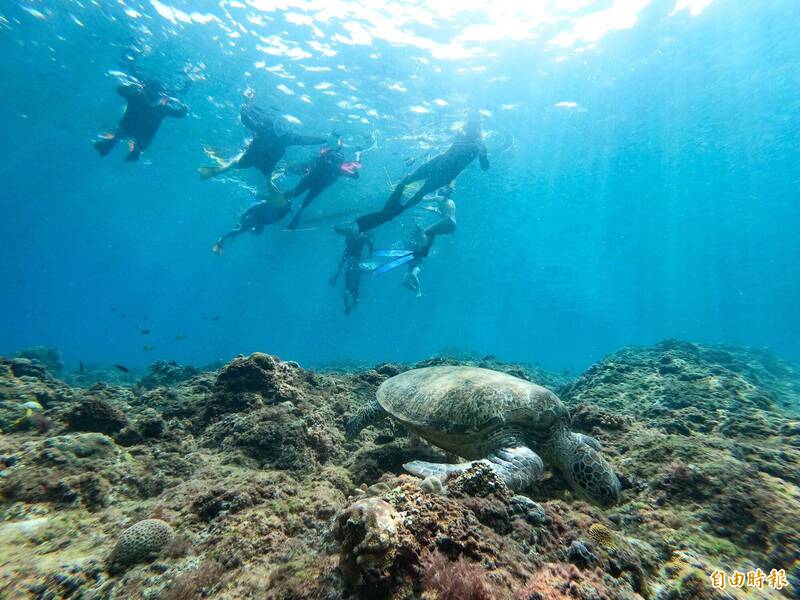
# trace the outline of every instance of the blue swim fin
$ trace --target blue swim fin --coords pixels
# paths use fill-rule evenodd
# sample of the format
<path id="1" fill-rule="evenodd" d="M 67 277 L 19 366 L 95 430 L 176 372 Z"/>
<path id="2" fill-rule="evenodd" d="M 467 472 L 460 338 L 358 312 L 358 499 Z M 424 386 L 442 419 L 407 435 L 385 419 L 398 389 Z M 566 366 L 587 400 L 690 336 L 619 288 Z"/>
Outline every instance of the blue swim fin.
<path id="1" fill-rule="evenodd" d="M 413 250 L 401 249 L 374 249 L 372 252 L 372 256 L 381 257 L 400 257 L 408 255 L 413 254 Z"/>
<path id="2" fill-rule="evenodd" d="M 372 272 L 377 275 L 377 274 L 381 274 L 394 269 L 413 260 L 415 257 L 412 251 L 402 256 L 393 260 L 387 262 L 374 269 Z"/>

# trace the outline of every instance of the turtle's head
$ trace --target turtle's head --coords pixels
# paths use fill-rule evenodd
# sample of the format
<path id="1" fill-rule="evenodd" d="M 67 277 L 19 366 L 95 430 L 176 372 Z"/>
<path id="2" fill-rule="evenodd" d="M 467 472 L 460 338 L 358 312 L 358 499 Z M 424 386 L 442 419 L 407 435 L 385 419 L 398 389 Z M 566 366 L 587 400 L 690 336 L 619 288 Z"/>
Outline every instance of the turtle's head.
<path id="1" fill-rule="evenodd" d="M 554 460 L 573 490 L 579 495 L 593 503 L 605 507 L 609 507 L 619 502 L 621 486 L 619 480 L 609 464 L 596 449 L 581 441 L 579 437 L 565 431 L 563 436 L 559 436 L 559 442 L 554 450 Z"/>

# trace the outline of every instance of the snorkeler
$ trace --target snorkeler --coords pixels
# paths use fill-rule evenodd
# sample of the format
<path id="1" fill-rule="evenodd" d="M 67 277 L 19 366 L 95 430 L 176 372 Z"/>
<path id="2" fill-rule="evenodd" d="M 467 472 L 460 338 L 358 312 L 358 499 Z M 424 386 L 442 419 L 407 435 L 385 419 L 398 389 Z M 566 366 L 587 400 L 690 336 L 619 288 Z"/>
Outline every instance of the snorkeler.
<path id="1" fill-rule="evenodd" d="M 341 140 L 338 136 L 335 146 L 323 148 L 318 156 L 303 178 L 298 183 L 294 189 L 286 194 L 286 198 L 295 198 L 307 192 L 301 205 L 297 210 L 294 217 L 288 226 L 289 230 L 295 230 L 299 225 L 303 212 L 311 202 L 342 175 L 352 178 L 359 178 L 359 170 L 362 166 L 360 151 L 356 152 L 355 160 L 346 162 L 340 149 L 342 145 Z"/>
<path id="2" fill-rule="evenodd" d="M 360 232 L 355 224 L 347 223 L 334 227 L 335 232 L 345 237 L 345 248 L 336 271 L 329 281 L 331 286 L 335 286 L 343 267 L 345 271 L 344 313 L 348 316 L 359 300 L 359 292 L 362 269 L 360 263 L 364 248 L 368 247 L 370 257 L 373 251 L 373 243 L 367 234 Z"/>
<path id="3" fill-rule="evenodd" d="M 221 255 L 223 244 L 228 240 L 245 233 L 261 234 L 265 226 L 276 223 L 283 219 L 290 212 L 290 202 L 271 185 L 269 196 L 258 196 L 264 199 L 244 212 L 234 229 L 220 237 L 211 250 Z"/>
<path id="4" fill-rule="evenodd" d="M 188 107 L 177 99 L 168 95 L 163 85 L 154 79 L 146 79 L 141 82 L 132 80 L 117 87 L 117 91 L 127 102 L 126 108 L 116 130 L 111 133 L 101 134 L 94 143 L 94 147 L 102 156 L 106 156 L 120 139 L 128 139 L 128 154 L 125 161 L 138 161 L 142 152 L 148 148 L 165 117 L 183 118 L 188 112 Z"/>
<path id="5" fill-rule="evenodd" d="M 234 158 L 214 166 L 204 166 L 197 169 L 201 179 L 208 179 L 233 169 L 257 168 L 269 179 L 275 166 L 284 155 L 287 148 L 291 146 L 302 145 L 320 145 L 326 143 L 326 138 L 315 136 L 302 136 L 289 131 L 288 121 L 282 117 L 270 117 L 264 110 L 256 107 L 249 101 L 242 106 L 240 118 L 243 124 L 254 133 L 253 137 L 244 150 Z M 252 100 L 252 95 L 247 97 Z"/>
<path id="6" fill-rule="evenodd" d="M 477 157 L 483 171 L 488 170 L 490 166 L 485 145 L 482 140 L 480 121 L 474 116 L 469 119 L 448 150 L 420 166 L 397 185 L 381 211 L 366 214 L 356 220 L 361 231 L 367 231 L 391 220 L 407 209 L 419 203 L 424 196 L 439 188 L 447 186 Z M 403 204 L 403 192 L 406 185 L 418 181 L 424 181 L 420 188 Z"/>

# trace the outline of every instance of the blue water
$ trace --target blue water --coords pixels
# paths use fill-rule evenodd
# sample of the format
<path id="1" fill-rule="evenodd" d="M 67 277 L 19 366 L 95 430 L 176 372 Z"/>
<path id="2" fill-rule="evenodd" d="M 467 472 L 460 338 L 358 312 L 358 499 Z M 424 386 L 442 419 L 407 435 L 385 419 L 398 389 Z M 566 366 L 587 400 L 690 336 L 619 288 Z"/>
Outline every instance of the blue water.
<path id="1" fill-rule="evenodd" d="M 731 0 L 580 0 L 520 3 L 257 0 L 234 2 L 33 2 L 0 2 L 0 151 L 0 235 L 2 239 L 0 354 L 38 343 L 61 348 L 66 361 L 143 365 L 160 358 L 198 364 L 258 349 L 313 365 L 346 360 L 412 360 L 451 347 L 576 370 L 625 344 L 647 344 L 666 337 L 770 347 L 789 359 L 800 360 L 800 35 L 800 4 L 793 0 L 750 2 Z M 241 236 L 220 257 L 210 252 L 213 241 L 232 226 L 265 178 L 256 170 L 236 171 L 219 180 L 199 181 L 195 168 L 208 162 L 204 146 L 233 156 L 248 136 L 237 115 L 247 88 L 255 90 L 258 103 L 299 119 L 298 133 L 324 135 L 336 128 L 350 145 L 375 137 L 359 181 L 340 179 L 309 207 L 307 218 L 349 209 L 377 210 L 407 169 L 403 160 L 441 150 L 469 111 L 481 111 L 491 167 L 485 174 L 474 163 L 457 179 L 458 231 L 440 238 L 423 267 L 421 299 L 400 286 L 403 269 L 363 280 L 361 304 L 346 318 L 340 290 L 326 284 L 341 255 L 341 239 L 326 226 L 293 233 L 270 227 L 260 236 Z M 124 163 L 122 148 L 101 159 L 90 144 L 96 134 L 115 125 L 124 104 L 114 91 L 120 51 L 132 38 L 145 50 L 147 66 L 169 70 L 191 63 L 197 79 L 183 99 L 192 108 L 188 118 L 167 120 L 139 164 Z M 408 213 L 373 233 L 379 248 L 402 243 L 416 219 Z M 291 148 L 289 162 L 311 157 L 315 148 Z M 288 176 L 277 184 L 287 191 L 297 180 Z"/>

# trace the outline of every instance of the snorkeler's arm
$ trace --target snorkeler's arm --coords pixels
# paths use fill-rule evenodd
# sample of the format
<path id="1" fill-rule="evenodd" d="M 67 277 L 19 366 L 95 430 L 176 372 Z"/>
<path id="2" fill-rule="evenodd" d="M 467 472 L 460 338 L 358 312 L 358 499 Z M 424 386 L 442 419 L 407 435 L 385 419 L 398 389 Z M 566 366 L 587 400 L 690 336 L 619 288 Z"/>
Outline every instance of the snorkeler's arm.
<path id="1" fill-rule="evenodd" d="M 317 136 L 304 136 L 290 133 L 285 136 L 286 140 L 286 146 L 304 145 L 320 145 L 326 143 L 328 139 Z"/>
<path id="2" fill-rule="evenodd" d="M 347 256 L 343 254 L 338 264 L 337 268 L 335 272 L 329 279 L 329 283 L 331 286 L 335 286 L 344 264 Z"/>
<path id="3" fill-rule="evenodd" d="M 161 105 L 162 110 L 166 116 L 181 118 L 187 115 L 189 109 L 188 106 L 184 104 L 175 98 L 166 98 L 166 103 Z"/>
<path id="4" fill-rule="evenodd" d="M 127 100 L 129 100 L 143 93 L 143 89 L 141 85 L 133 83 L 129 84 L 122 84 L 117 86 L 116 90 L 118 94 Z"/>
<path id="5" fill-rule="evenodd" d="M 488 159 L 486 147 L 482 140 L 477 142 L 478 148 L 478 156 L 480 164 L 482 170 L 486 171 L 490 168 L 490 164 Z"/>

